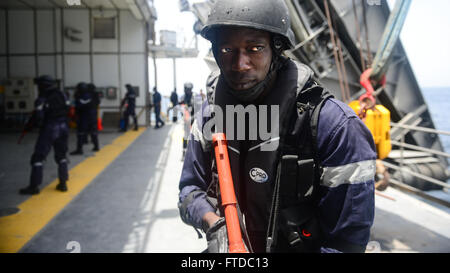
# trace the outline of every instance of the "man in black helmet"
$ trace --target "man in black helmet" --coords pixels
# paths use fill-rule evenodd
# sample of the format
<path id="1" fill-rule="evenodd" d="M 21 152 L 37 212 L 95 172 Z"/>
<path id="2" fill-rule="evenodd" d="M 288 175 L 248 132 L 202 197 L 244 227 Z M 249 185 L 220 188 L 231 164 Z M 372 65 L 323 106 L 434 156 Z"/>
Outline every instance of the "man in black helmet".
<path id="1" fill-rule="evenodd" d="M 31 158 L 31 165 L 32 167 L 29 186 L 20 190 L 20 194 L 39 194 L 39 186 L 42 182 L 43 176 L 43 165 L 48 154 L 53 146 L 54 150 L 54 156 L 55 160 L 58 165 L 58 171 L 59 183 L 56 190 L 63 191 L 67 191 L 68 169 L 66 154 L 68 149 L 68 101 L 64 93 L 59 90 L 57 86 L 57 82 L 50 76 L 42 76 L 34 80 L 38 87 L 39 95 L 35 102 L 35 116 L 36 124 L 40 129 L 34 152 Z"/>
<path id="2" fill-rule="evenodd" d="M 220 192 L 211 135 L 214 131 L 226 133 L 233 181 L 239 208 L 245 217 L 241 217 L 241 227 L 247 248 L 255 252 L 364 252 L 370 236 L 370 230 L 374 217 L 374 183 L 376 154 L 372 136 L 366 127 L 349 107 L 336 99 L 313 80 L 313 71 L 305 65 L 283 57 L 282 51 L 293 47 L 288 10 L 284 1 L 223 0 L 215 2 L 201 35 L 211 41 L 213 53 L 220 70 L 212 73 L 208 80 L 208 98 L 193 124 L 180 180 L 179 208 L 181 217 L 184 222 L 206 232 L 209 252 L 218 252 L 227 249 L 226 227 L 223 220 L 224 214 L 220 207 Z M 268 137 L 260 133 L 262 128 L 272 130 Z M 250 122 L 253 112 L 260 122 Z M 258 132 L 257 137 L 252 136 L 252 132 Z"/>
<path id="3" fill-rule="evenodd" d="M 138 129 L 137 117 L 135 111 L 136 103 L 136 99 L 137 95 L 134 89 L 130 84 L 126 84 L 125 86 L 127 90 L 127 93 L 126 93 L 124 98 L 121 103 L 121 108 L 125 105 L 127 106 L 126 107 L 124 115 L 124 122 L 125 120 L 124 128 L 120 131 L 124 132 L 128 130 L 129 117 L 131 116 L 133 118 L 134 126 L 134 130 L 137 131 Z"/>
<path id="4" fill-rule="evenodd" d="M 167 116 L 169 116 L 169 111 L 172 110 L 173 112 L 172 117 L 173 115 L 172 120 L 173 122 L 177 122 L 178 114 L 178 103 L 179 105 L 178 99 L 178 95 L 175 88 L 171 94 L 170 99 L 172 105 L 167 111 Z"/>
<path id="5" fill-rule="evenodd" d="M 98 108 L 100 104 L 100 97 L 96 87 L 93 83 L 90 83 L 86 86 L 88 87 L 88 91 L 91 97 L 92 97 L 92 101 L 90 115 L 88 130 L 89 134 L 91 135 L 91 139 L 94 146 L 92 151 L 99 151 L 98 129 Z"/>
<path id="6" fill-rule="evenodd" d="M 91 84 L 87 84 L 81 81 L 77 86 L 75 96 L 75 107 L 77 118 L 77 146 L 75 150 L 69 154 L 72 155 L 83 155 L 83 145 L 87 142 L 87 138 L 90 134 L 94 146 L 92 151 L 98 151 L 99 149 L 97 123 L 97 109 L 99 102 L 98 95 L 95 90 L 95 85 Z"/>
<path id="7" fill-rule="evenodd" d="M 186 82 L 184 85 L 184 95 L 182 96 L 180 104 L 184 104 L 190 114 L 190 124 L 192 124 L 194 120 L 194 111 L 195 111 L 194 107 L 194 103 L 193 84 L 190 82 Z"/>
<path id="8" fill-rule="evenodd" d="M 162 101 L 161 95 L 158 91 L 156 87 L 154 88 L 153 89 L 154 93 L 153 96 L 153 100 L 155 115 L 155 129 L 157 129 L 164 126 L 165 124 L 163 120 L 162 120 L 160 116 L 161 114 L 161 99 Z"/>
<path id="9" fill-rule="evenodd" d="M 193 106 L 192 105 L 192 101 L 193 95 L 192 91 L 193 87 L 193 84 L 189 82 L 188 82 L 184 84 L 184 95 L 181 102 L 179 103 L 185 104 L 189 107 Z"/>

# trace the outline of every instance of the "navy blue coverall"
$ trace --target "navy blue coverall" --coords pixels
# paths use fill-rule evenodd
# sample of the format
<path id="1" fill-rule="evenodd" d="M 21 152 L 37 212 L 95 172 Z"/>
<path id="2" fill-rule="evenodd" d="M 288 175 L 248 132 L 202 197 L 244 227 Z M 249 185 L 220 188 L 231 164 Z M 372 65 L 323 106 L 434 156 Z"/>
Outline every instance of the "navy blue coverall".
<path id="1" fill-rule="evenodd" d="M 97 116 L 97 107 L 99 103 L 98 95 L 94 92 L 96 91 L 89 90 L 88 85 L 84 83 L 80 83 L 77 87 L 77 91 L 75 97 L 75 105 L 76 113 L 78 118 L 77 123 L 77 147 L 75 151 L 71 153 L 71 155 L 80 154 L 84 153 L 82 148 L 83 144 L 87 143 L 87 137 L 90 133 L 92 141 L 94 145 L 94 151 L 98 151 L 99 147 L 98 139 Z"/>
<path id="2" fill-rule="evenodd" d="M 160 94 L 156 89 L 155 92 L 153 95 L 153 101 L 155 109 L 155 114 L 156 124 L 155 128 L 159 128 L 165 125 L 164 121 L 162 120 L 160 116 L 161 110 L 161 96 Z"/>
<path id="3" fill-rule="evenodd" d="M 69 132 L 68 125 L 68 102 L 66 96 L 59 90 L 54 88 L 41 93 L 35 102 L 35 114 L 36 122 L 40 129 L 38 138 L 36 142 L 34 152 L 31 158 L 31 167 L 32 165 L 29 187 L 21 190 L 20 193 L 25 194 L 34 194 L 39 193 L 38 186 L 42 184 L 43 176 L 43 165 L 52 147 L 54 148 L 54 158 L 58 166 L 58 176 L 60 184 L 65 184 L 68 179 L 68 164 L 66 156 L 68 148 L 68 136 Z"/>
<path id="4" fill-rule="evenodd" d="M 134 125 L 134 130 L 138 130 L 138 126 L 136 112 L 135 114 L 136 101 L 136 97 L 137 97 L 136 93 L 131 85 L 127 85 L 126 84 L 127 92 L 124 99 L 122 100 L 121 107 L 126 103 L 127 104 L 126 109 L 124 115 L 124 122 L 125 122 L 123 131 L 126 131 L 128 128 L 129 119 L 130 115 L 133 119 Z"/>

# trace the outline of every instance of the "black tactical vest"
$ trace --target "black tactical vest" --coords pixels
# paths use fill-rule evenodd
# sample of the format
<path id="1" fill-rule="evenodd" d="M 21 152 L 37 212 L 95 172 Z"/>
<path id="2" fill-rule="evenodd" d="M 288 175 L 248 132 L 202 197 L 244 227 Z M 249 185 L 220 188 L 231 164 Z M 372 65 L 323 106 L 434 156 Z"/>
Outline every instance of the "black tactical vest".
<path id="1" fill-rule="evenodd" d="M 60 90 L 57 89 L 50 91 L 48 97 L 47 95 L 46 101 L 44 106 L 45 112 L 45 122 L 58 121 L 65 121 L 68 116 L 69 107 L 67 104 L 67 100 L 65 95 Z"/>
<path id="2" fill-rule="evenodd" d="M 281 194 L 285 195 L 291 191 L 295 191 L 294 195 L 282 197 L 282 203 L 274 209 L 280 210 L 296 204 L 298 200 L 296 196 L 307 194 L 313 179 L 321 177 L 314 177 L 314 160 L 310 165 L 313 152 L 309 123 L 302 120 L 309 120 L 309 114 L 315 107 L 326 99 L 325 92 L 312 81 L 313 72 L 305 65 L 288 60 L 285 65 L 279 70 L 274 86 L 261 102 L 255 105 L 259 119 L 260 109 L 266 107 L 271 114 L 271 107 L 279 106 L 279 119 L 272 121 L 268 117 L 266 127 L 279 132 L 278 136 L 272 136 L 271 140 L 263 139 L 248 140 L 248 132 L 246 132 L 246 140 L 236 140 L 237 128 L 233 128 L 235 135 L 231 136 L 224 125 L 223 130 L 227 135 L 228 151 L 233 179 L 240 209 L 245 216 L 245 223 L 254 251 L 261 252 L 266 250 L 266 241 L 268 234 L 268 224 L 272 221 L 271 216 L 274 211 L 273 201 L 275 197 L 277 177 L 280 181 L 280 174 L 286 176 L 289 166 L 280 164 L 282 157 L 288 155 L 293 155 L 292 161 L 297 168 L 290 173 L 295 173 L 295 178 L 289 177 L 289 180 L 297 179 L 297 181 L 281 187 Z M 210 78 L 210 87 L 208 95 L 209 103 L 221 107 L 225 125 L 227 120 L 226 109 L 227 105 L 235 106 L 241 104 L 226 89 L 226 85 L 221 77 L 217 73 L 215 78 Z M 301 167 L 298 162 L 306 156 L 308 160 L 301 175 L 297 169 Z M 217 172 L 213 163 L 213 186 L 217 186 Z M 302 176 L 306 178 L 310 177 L 309 186 L 298 180 Z M 309 151 L 301 154 L 299 148 L 306 146 Z M 250 125 L 246 122 L 247 128 L 251 126 L 261 126 L 260 122 Z M 215 195 L 220 198 L 220 192 L 214 188 Z M 305 109 L 302 114 L 299 109 Z M 310 171 L 311 176 L 305 174 Z M 308 129 L 304 130 L 305 123 Z M 278 226 L 276 232 L 280 232 Z M 282 173 L 280 168 L 284 168 Z"/>

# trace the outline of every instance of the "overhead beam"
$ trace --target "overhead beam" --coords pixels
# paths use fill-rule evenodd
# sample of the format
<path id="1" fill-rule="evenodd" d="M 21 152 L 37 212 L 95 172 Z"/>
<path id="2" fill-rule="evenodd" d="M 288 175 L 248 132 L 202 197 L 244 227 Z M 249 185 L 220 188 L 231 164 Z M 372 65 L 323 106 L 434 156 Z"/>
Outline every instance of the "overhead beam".
<path id="1" fill-rule="evenodd" d="M 130 10 L 134 17 L 138 20 L 143 20 L 143 16 L 136 3 L 135 0 L 126 0 L 127 3 Z"/>

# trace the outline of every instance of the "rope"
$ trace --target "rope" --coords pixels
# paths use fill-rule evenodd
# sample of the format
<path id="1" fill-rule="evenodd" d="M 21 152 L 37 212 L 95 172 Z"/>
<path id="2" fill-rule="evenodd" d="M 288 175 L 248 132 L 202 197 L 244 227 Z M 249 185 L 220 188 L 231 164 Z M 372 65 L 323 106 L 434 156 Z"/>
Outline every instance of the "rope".
<path id="1" fill-rule="evenodd" d="M 341 45 L 340 39 L 337 39 L 338 50 L 340 61 L 340 63 L 343 74 L 344 87 L 345 87 L 344 91 L 345 95 L 344 101 L 347 103 L 349 102 L 350 98 L 350 92 L 348 82 L 347 74 L 345 66 L 345 62 L 343 57 L 343 53 Z"/>
<path id="2" fill-rule="evenodd" d="M 373 58 L 370 47 L 370 42 L 368 32 L 367 15 L 366 6 L 363 1 L 362 8 L 363 6 L 363 18 L 365 31 L 366 43 L 367 49 L 367 53 L 368 67 L 371 67 L 373 62 Z"/>
<path id="3" fill-rule="evenodd" d="M 335 40 L 335 36 L 334 31 L 331 20 L 331 17 L 327 0 L 323 0 L 327 19 L 328 26 L 330 31 L 330 38 L 332 42 L 333 46 L 333 54 L 335 59 L 335 63 L 336 63 L 339 81 L 341 92 L 341 93 L 343 100 L 346 100 L 346 95 L 344 86 L 342 78 L 342 73 L 341 69 L 340 62 L 337 50 L 337 44 Z"/>
<path id="4" fill-rule="evenodd" d="M 361 38 L 361 34 L 359 24 L 359 19 L 357 15 L 357 11 L 356 4 L 355 0 L 352 1 L 353 6 L 353 10 L 354 14 L 355 24 L 357 33 L 357 37 L 359 45 L 359 50 L 361 62 L 361 71 L 365 71 L 366 67 L 367 69 L 364 56 L 362 48 L 363 46 Z"/>

